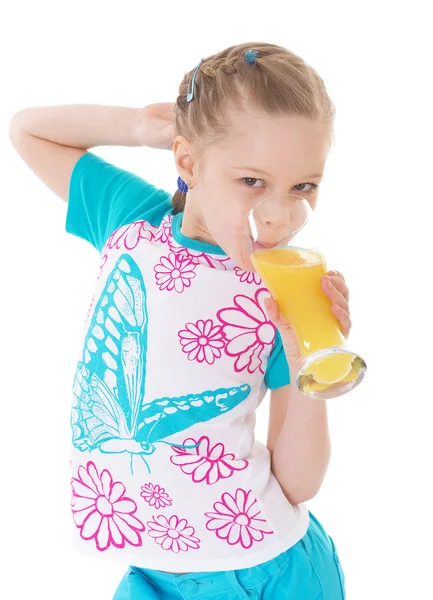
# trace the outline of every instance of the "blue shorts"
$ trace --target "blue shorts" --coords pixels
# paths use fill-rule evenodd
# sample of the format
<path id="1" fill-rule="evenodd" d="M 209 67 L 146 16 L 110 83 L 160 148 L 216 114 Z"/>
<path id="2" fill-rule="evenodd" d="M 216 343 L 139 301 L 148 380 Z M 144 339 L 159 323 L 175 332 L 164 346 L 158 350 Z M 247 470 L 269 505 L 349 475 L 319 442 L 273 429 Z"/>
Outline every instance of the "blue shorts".
<path id="1" fill-rule="evenodd" d="M 299 542 L 273 559 L 253 567 L 228 571 L 204 572 L 193 572 L 185 574 L 174 574 L 161 571 L 130 566 L 116 590 L 113 600 L 231 600 L 345 600 L 344 582 L 345 578 L 333 540 L 310 511 L 310 523 L 308 531 Z"/>

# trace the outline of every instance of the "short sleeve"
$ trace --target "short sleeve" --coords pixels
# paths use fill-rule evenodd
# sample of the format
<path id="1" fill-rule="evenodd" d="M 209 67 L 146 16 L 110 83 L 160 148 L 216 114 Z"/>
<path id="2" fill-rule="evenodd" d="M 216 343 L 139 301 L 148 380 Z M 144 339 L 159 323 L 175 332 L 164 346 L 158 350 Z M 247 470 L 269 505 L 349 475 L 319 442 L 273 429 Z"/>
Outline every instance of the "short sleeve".
<path id="1" fill-rule="evenodd" d="M 158 227 L 163 218 L 172 208 L 170 194 L 154 186 L 135 174 L 117 167 L 91 152 L 87 152 L 77 160 L 71 175 L 65 228 L 67 232 L 85 239 L 101 252 L 109 236 L 119 227 L 138 220 L 145 220 Z"/>
<path id="2" fill-rule="evenodd" d="M 281 336 L 277 329 L 274 347 L 269 358 L 265 374 L 265 381 L 268 388 L 272 390 L 289 384 L 291 380 L 290 375 L 290 371 L 286 356 L 283 348 Z"/>

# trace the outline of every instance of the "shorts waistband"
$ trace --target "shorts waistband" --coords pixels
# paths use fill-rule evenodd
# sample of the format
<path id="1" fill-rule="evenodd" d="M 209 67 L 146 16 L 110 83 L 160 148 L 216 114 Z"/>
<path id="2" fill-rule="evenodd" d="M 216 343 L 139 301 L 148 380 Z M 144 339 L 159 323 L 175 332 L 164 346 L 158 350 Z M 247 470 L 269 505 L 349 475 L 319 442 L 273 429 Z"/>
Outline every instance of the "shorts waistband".
<path id="1" fill-rule="evenodd" d="M 277 572 L 282 569 L 289 559 L 293 549 L 297 544 L 301 544 L 310 556 L 312 548 L 308 530 L 302 539 L 297 543 L 270 560 L 252 567 L 239 569 L 231 571 L 204 571 L 179 574 L 133 566 L 129 568 L 140 574 L 165 590 L 171 590 L 173 594 L 182 591 L 187 594 L 194 586 L 194 597 L 198 600 L 201 596 L 212 595 L 217 592 L 222 593 L 229 591 L 230 587 L 235 585 L 235 578 L 243 588 L 253 588 L 262 584 Z"/>

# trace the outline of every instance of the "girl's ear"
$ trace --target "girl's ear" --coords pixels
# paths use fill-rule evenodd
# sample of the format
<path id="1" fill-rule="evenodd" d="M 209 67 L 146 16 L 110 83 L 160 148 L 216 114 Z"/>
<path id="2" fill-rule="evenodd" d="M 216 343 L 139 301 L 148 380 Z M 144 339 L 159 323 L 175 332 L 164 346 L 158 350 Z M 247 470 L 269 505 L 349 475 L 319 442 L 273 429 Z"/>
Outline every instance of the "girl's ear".
<path id="1" fill-rule="evenodd" d="M 180 135 L 175 137 L 173 144 L 173 149 L 176 167 L 181 178 L 186 182 L 193 180 L 193 172 L 194 162 L 191 153 L 192 148 L 190 143 L 184 136 Z"/>

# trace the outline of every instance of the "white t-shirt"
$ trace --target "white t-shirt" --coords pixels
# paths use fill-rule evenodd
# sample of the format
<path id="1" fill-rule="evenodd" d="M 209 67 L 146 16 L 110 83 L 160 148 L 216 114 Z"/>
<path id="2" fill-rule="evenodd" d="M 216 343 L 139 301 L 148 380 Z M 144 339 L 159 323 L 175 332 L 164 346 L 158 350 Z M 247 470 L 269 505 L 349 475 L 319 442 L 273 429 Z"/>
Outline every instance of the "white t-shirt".
<path id="1" fill-rule="evenodd" d="M 257 275 L 240 270 L 219 247 L 184 237 L 181 232 L 182 214 L 173 215 L 170 194 L 88 152 L 78 160 L 71 177 L 65 230 L 90 242 L 101 254 L 100 269 L 85 323 L 73 385 L 72 411 L 71 498 L 75 547 L 82 552 L 136 566 L 167 571 L 215 571 L 251 567 L 271 559 L 299 541 L 308 530 L 309 516 L 306 504 L 291 506 L 271 470 L 269 449 L 254 437 L 255 411 L 268 391 L 290 383 L 290 376 L 280 337 L 265 314 L 263 300 L 269 293 Z"/>

